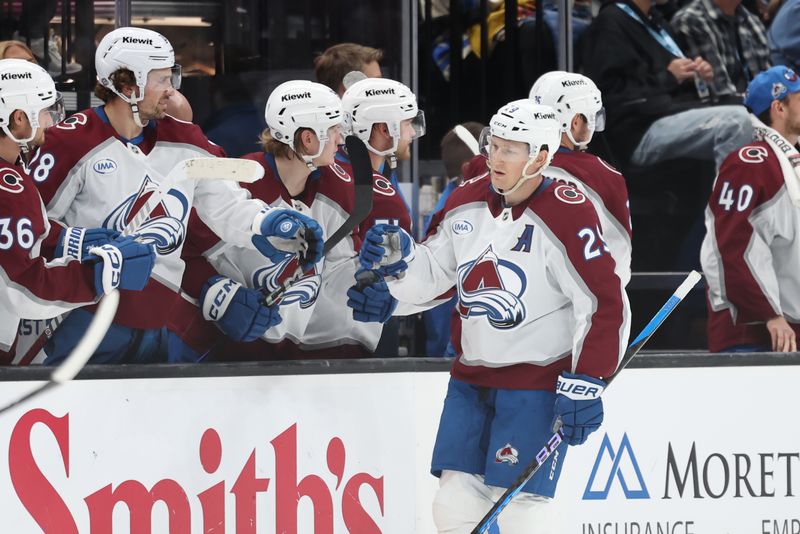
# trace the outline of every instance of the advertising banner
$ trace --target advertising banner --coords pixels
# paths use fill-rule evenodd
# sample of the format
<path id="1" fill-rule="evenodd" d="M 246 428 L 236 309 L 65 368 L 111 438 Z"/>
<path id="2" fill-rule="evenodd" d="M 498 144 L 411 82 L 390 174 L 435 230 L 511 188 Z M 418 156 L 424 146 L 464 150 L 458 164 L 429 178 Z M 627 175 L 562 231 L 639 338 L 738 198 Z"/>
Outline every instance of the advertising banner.
<path id="1" fill-rule="evenodd" d="M 72 382 L 0 417 L 0 532 L 72 534 L 307 533 L 435 533 L 430 507 L 438 482 L 429 473 L 429 462 L 448 378 L 445 372 L 161 379 L 87 380 Z M 800 367 L 627 369 L 605 394 L 605 424 L 584 445 L 571 449 L 552 505 L 556 518 L 543 532 L 582 534 L 800 534 L 800 425 L 795 412 L 794 385 L 800 381 Z M 0 391 L 1 404 L 33 388 L 30 382 L 4 382 Z"/>

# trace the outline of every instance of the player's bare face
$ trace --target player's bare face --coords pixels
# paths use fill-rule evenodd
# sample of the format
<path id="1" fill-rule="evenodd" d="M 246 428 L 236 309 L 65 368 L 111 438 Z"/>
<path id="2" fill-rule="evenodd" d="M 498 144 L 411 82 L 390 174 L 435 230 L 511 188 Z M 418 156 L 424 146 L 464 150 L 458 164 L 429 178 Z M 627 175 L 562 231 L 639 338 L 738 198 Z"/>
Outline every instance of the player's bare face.
<path id="1" fill-rule="evenodd" d="M 327 135 L 328 139 L 326 142 L 322 152 L 318 157 L 313 159 L 313 163 L 316 167 L 320 167 L 330 165 L 335 162 L 335 155 L 340 145 L 344 142 L 343 140 L 342 129 L 340 125 L 336 125 L 327 129 Z M 314 154 L 319 150 L 319 142 L 315 140 L 314 146 L 310 147 L 309 153 Z"/>
<path id="2" fill-rule="evenodd" d="M 174 93 L 174 89 L 172 85 L 172 71 L 168 68 L 156 69 L 149 72 L 143 100 L 139 103 L 139 110 L 142 120 L 161 119 L 165 116 L 170 96 Z"/>
<path id="3" fill-rule="evenodd" d="M 529 147 L 527 143 L 508 140 L 492 136 L 488 149 L 488 156 L 491 169 L 490 178 L 495 189 L 504 191 L 510 189 L 518 182 L 529 159 Z"/>

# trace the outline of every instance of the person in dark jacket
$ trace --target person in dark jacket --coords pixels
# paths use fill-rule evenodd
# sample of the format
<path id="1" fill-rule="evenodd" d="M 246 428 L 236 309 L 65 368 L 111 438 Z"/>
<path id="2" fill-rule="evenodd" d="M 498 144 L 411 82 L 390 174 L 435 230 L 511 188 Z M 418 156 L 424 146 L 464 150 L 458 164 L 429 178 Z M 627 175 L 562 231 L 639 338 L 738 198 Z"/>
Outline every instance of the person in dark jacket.
<path id="1" fill-rule="evenodd" d="M 714 105 L 707 84 L 713 77 L 713 68 L 702 57 L 688 58 L 679 47 L 668 24 L 652 6 L 650 0 L 621 0 L 604 4 L 588 31 L 584 60 L 585 74 L 591 78 L 602 92 L 607 112 L 607 131 L 612 149 L 623 165 L 630 163 L 641 166 L 653 165 L 665 160 L 685 157 L 714 161 L 717 168 L 732 150 L 750 141 L 753 131 L 746 109 L 741 105 Z"/>

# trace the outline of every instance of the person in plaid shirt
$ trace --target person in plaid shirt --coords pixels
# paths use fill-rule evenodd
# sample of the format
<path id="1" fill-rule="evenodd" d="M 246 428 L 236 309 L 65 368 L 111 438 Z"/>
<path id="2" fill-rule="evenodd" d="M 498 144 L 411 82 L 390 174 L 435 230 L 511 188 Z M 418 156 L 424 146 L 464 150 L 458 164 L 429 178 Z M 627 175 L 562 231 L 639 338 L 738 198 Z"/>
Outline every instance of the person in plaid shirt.
<path id="1" fill-rule="evenodd" d="M 714 73 L 710 88 L 713 96 L 719 99 L 734 97 L 738 103 L 748 84 L 755 75 L 771 66 L 766 30 L 759 18 L 741 5 L 741 0 L 693 0 L 675 14 L 671 22 L 683 50 L 690 57 L 700 56 L 710 63 Z"/>

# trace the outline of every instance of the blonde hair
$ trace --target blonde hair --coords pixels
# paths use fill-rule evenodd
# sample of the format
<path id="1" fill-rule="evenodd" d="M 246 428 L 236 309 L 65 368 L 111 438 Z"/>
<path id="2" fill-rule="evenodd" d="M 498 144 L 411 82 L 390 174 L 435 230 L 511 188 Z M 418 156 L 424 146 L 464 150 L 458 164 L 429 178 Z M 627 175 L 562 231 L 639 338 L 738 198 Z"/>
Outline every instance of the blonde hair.
<path id="1" fill-rule="evenodd" d="M 260 143 L 264 151 L 276 157 L 287 159 L 292 159 L 296 154 L 289 145 L 275 139 L 271 134 L 268 127 L 260 134 Z M 295 132 L 294 139 L 294 144 L 299 154 L 306 154 L 302 144 L 301 136 L 304 131 L 314 131 L 309 128 L 300 128 Z"/>
<path id="2" fill-rule="evenodd" d="M 21 48 L 29 56 L 24 59 L 32 63 L 39 64 L 35 57 L 32 51 L 24 42 L 13 40 L 7 40 L 5 41 L 0 41 L 0 59 L 7 59 L 5 56 L 8 50 L 15 47 Z"/>

